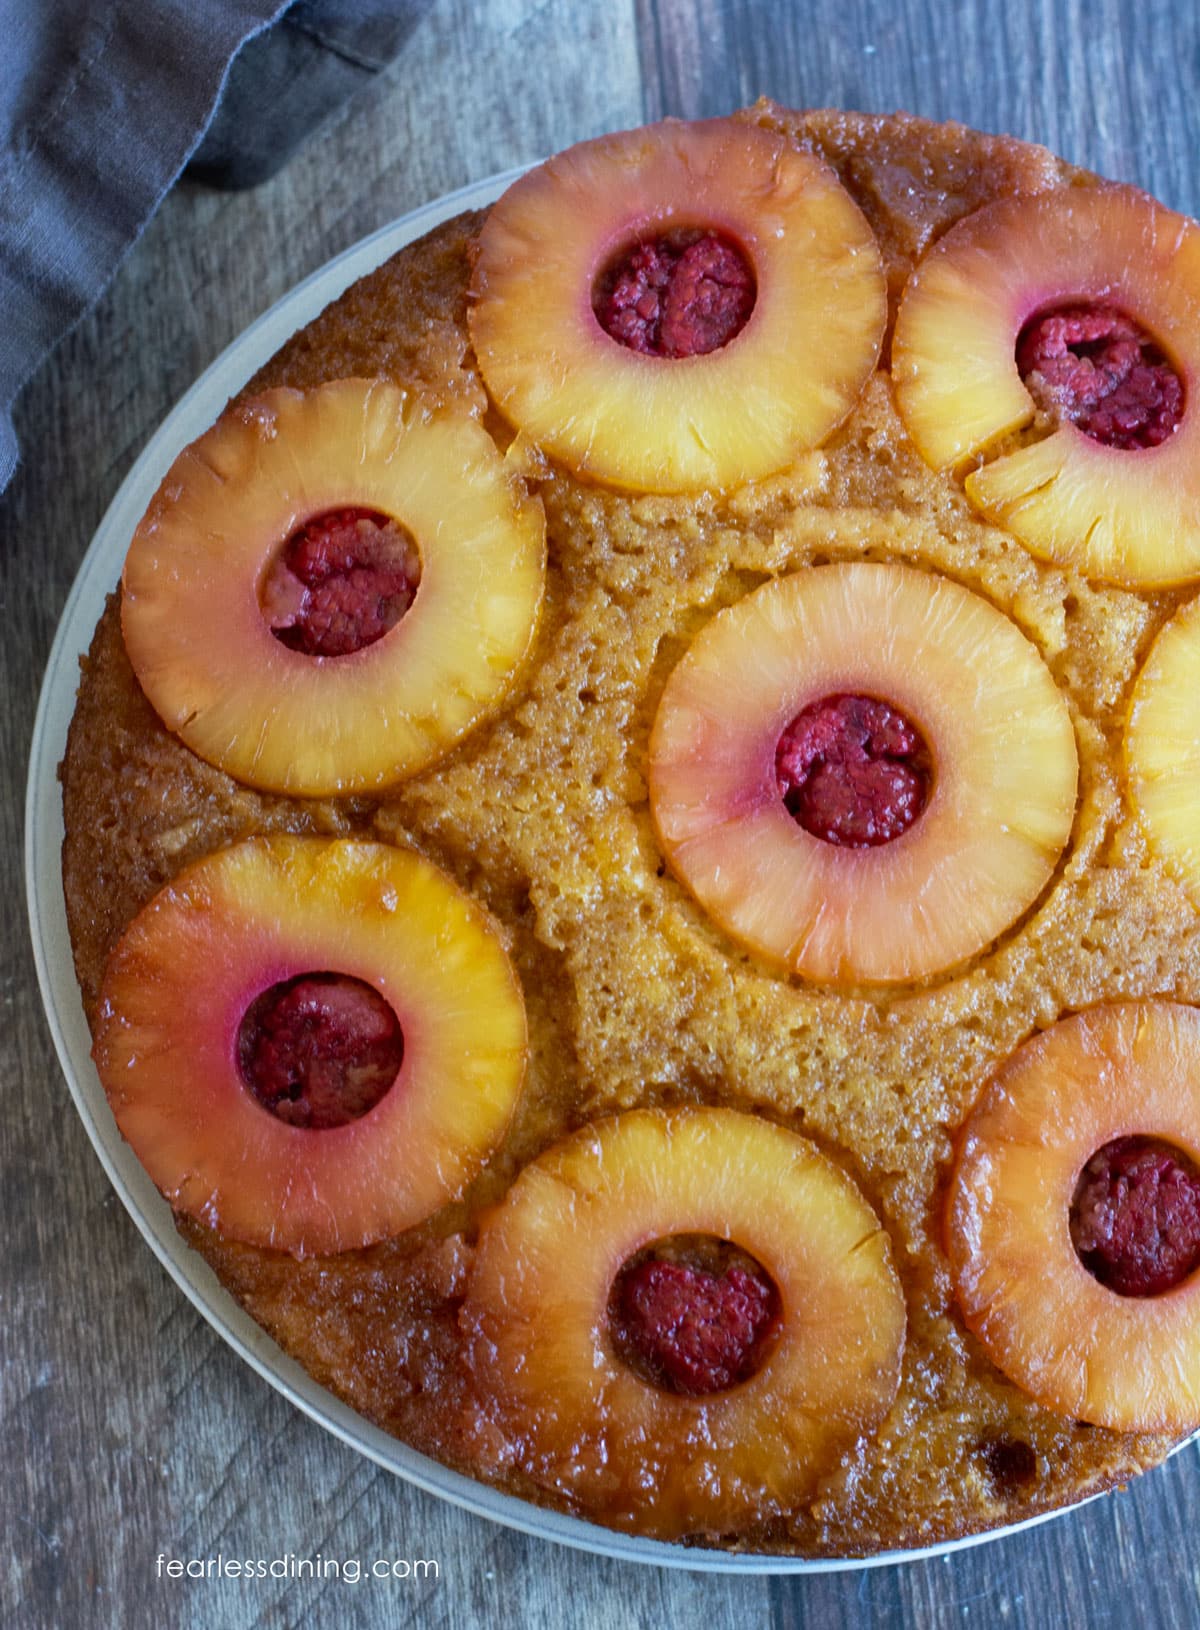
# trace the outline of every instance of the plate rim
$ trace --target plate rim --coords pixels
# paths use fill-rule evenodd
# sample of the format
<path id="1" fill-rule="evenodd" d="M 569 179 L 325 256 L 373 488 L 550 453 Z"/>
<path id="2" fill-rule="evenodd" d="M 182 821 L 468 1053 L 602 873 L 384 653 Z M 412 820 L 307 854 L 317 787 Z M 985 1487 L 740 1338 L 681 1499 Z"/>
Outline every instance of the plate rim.
<path id="1" fill-rule="evenodd" d="M 77 1112 L 110 1183 L 160 1265 L 219 1337 L 259 1376 L 316 1424 L 377 1465 L 425 1492 L 509 1529 L 597 1556 L 690 1571 L 748 1576 L 822 1574 L 927 1561 L 1029 1530 L 1100 1497 L 1100 1493 L 998 1528 L 925 1547 L 896 1549 L 859 1557 L 791 1557 L 763 1553 L 721 1552 L 630 1535 L 526 1501 L 459 1473 L 384 1432 L 320 1385 L 241 1308 L 206 1263 L 177 1233 L 168 1207 L 117 1130 L 95 1070 L 70 947 L 61 872 L 63 820 L 57 772 L 74 708 L 79 658 L 87 652 L 106 596 L 117 583 L 130 536 L 176 454 L 210 424 L 233 394 L 295 333 L 356 281 L 397 251 L 459 213 L 491 204 L 529 166 L 520 166 L 449 192 L 377 229 L 315 269 L 240 332 L 197 377 L 159 424 L 125 475 L 83 555 L 60 615 L 41 686 L 31 739 L 24 810 L 24 865 L 28 920 L 40 995 L 59 1063 Z"/>

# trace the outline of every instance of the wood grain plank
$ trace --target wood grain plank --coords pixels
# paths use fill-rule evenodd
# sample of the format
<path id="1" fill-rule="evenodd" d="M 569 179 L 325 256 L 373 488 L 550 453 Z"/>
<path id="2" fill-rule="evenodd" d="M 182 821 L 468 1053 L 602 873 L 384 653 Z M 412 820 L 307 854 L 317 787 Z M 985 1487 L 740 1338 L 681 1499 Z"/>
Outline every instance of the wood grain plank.
<path id="1" fill-rule="evenodd" d="M 716 115 L 764 94 L 793 107 L 835 106 L 870 112 L 909 111 L 1043 142 L 1065 157 L 1117 179 L 1136 181 L 1170 204 L 1193 213 L 1200 209 L 1200 176 L 1195 165 L 1200 119 L 1195 90 L 1200 53 L 1200 14 L 1196 7 L 1154 0 L 1132 7 L 1124 0 L 1023 0 L 1005 6 L 922 0 L 883 5 L 874 0 L 807 0 L 802 4 L 755 0 L 637 0 L 647 117 Z"/>

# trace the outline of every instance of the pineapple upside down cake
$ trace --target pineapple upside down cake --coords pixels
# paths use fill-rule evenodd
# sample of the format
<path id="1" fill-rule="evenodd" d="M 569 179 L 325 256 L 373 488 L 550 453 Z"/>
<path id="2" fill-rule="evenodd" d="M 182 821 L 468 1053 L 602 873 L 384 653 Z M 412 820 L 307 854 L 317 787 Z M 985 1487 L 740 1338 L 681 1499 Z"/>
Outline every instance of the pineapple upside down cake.
<path id="1" fill-rule="evenodd" d="M 361 1414 L 426 1453 L 518 1496 L 646 1536 L 772 1553 L 854 1556 L 976 1533 L 1125 1482 L 1200 1424 L 1200 418 L 1200 228 L 1132 188 L 1105 183 L 1028 144 L 910 118 L 790 112 L 766 103 L 727 119 L 658 125 L 581 144 L 526 174 L 486 213 L 453 219 L 361 281 L 287 344 L 172 467 L 139 527 L 86 661 L 64 767 L 66 903 L 95 1060 L 119 1127 L 174 1210 L 179 1230 L 279 1345 Z"/>

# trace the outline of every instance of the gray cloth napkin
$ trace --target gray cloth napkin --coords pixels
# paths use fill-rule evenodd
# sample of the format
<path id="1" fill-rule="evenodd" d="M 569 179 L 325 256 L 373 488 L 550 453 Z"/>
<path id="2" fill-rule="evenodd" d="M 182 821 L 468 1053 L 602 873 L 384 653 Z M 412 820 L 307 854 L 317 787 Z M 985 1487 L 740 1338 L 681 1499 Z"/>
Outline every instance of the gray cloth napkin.
<path id="1" fill-rule="evenodd" d="M 276 26 L 245 43 L 233 64 L 218 109 L 186 171 L 187 177 L 218 187 L 242 187 L 259 184 L 280 168 L 295 148 L 344 102 L 352 99 L 372 75 L 389 66 L 429 0 L 295 0 Z"/>
<path id="2" fill-rule="evenodd" d="M 228 186 L 252 184 L 268 175 L 341 99 L 394 55 L 425 0 L 302 0 L 289 10 L 286 0 L 0 0 L 0 491 L 11 478 L 19 454 L 10 411 L 17 392 L 45 355 L 91 306 L 193 153 L 197 179 Z"/>

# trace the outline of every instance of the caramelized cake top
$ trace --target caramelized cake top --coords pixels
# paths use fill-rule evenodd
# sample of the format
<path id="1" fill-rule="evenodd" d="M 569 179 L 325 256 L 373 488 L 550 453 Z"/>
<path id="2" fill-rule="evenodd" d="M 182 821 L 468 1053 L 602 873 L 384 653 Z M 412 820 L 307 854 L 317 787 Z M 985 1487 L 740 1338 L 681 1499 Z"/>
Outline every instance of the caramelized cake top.
<path id="1" fill-rule="evenodd" d="M 561 1484 L 537 1482 L 467 1375 L 462 1320 L 482 1215 L 563 1136 L 622 1111 L 710 1107 L 739 1110 L 798 1134 L 852 1179 L 884 1226 L 908 1314 L 900 1388 L 881 1426 L 838 1451 L 796 1503 L 705 1539 L 746 1550 L 841 1556 L 944 1540 L 1010 1521 L 1115 1485 L 1164 1457 L 1173 1439 L 1085 1427 L 1035 1402 L 992 1364 L 957 1310 L 941 1226 L 956 1137 L 989 1078 L 1033 1031 L 1098 1002 L 1155 996 L 1200 1002 L 1197 909 L 1151 850 L 1127 794 L 1120 744 L 1132 683 L 1151 642 L 1186 594 L 1106 586 L 1036 556 L 973 508 L 955 471 L 936 471 L 919 456 L 897 413 L 888 366 L 897 302 L 918 259 L 963 216 L 1014 195 L 1063 199 L 1101 184 L 1033 145 L 913 118 L 791 112 L 762 102 L 737 118 L 830 166 L 872 228 L 889 297 L 881 360 L 840 426 L 782 470 L 722 494 L 622 494 L 543 459 L 491 406 L 468 336 L 468 290 L 483 217 L 463 215 L 399 253 L 292 338 L 239 399 L 346 378 L 384 378 L 416 394 L 427 408 L 476 416 L 541 498 L 547 523 L 547 590 L 531 654 L 503 705 L 440 760 L 383 794 L 301 799 L 248 788 L 196 756 L 159 721 L 129 668 L 114 595 L 87 657 L 64 768 L 64 879 L 78 978 L 94 1026 L 106 960 L 136 913 L 190 862 L 254 833 L 350 835 L 415 847 L 492 913 L 525 993 L 530 1046 L 527 1083 L 501 1147 L 464 1194 L 412 1230 L 363 1249 L 296 1260 L 181 1217 L 182 1233 L 285 1350 L 364 1415 L 421 1450 L 519 1495 L 606 1520 Z M 990 943 L 929 975 L 891 985 L 805 982 L 730 936 L 670 872 L 654 825 L 648 787 L 652 728 L 668 679 L 698 633 L 760 586 L 792 572 L 879 561 L 968 589 L 1011 623 L 1064 700 L 1078 756 L 1078 799 L 1067 844 L 1018 916 Z"/>

